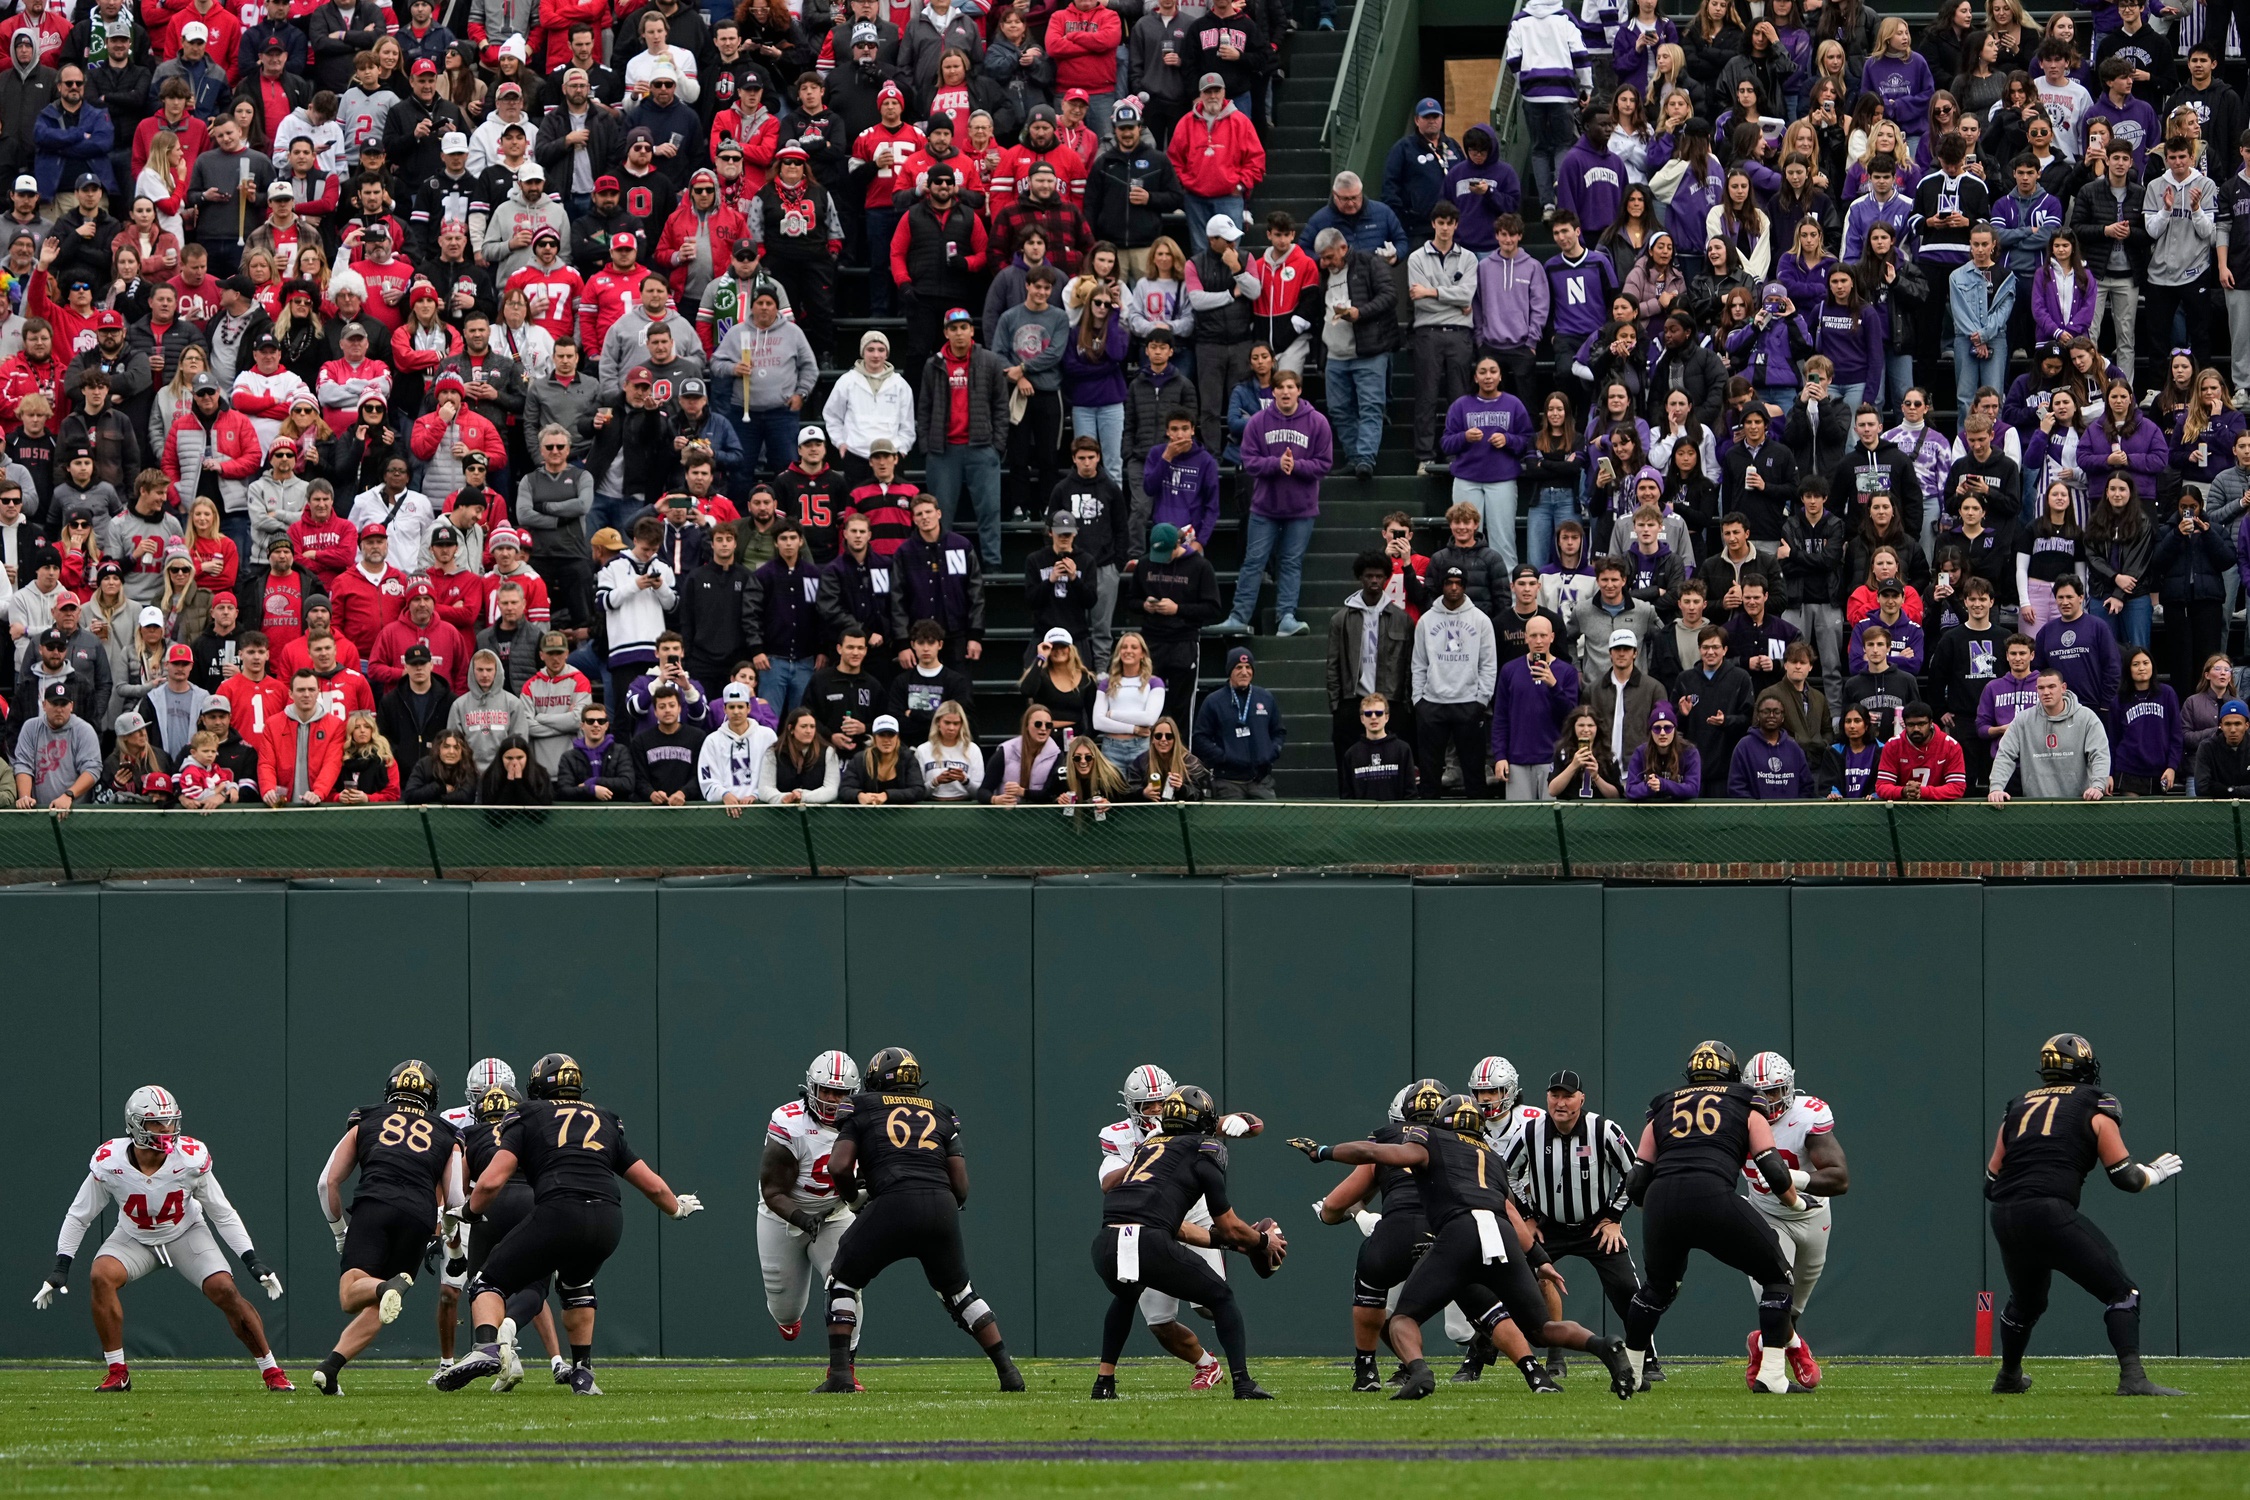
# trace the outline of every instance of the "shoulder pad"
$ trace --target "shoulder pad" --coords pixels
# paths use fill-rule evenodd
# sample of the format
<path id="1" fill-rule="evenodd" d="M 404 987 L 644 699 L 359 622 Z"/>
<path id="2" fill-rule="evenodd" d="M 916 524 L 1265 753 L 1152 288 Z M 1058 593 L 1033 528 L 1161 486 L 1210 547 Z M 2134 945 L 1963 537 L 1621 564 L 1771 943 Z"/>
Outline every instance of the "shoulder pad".
<path id="1" fill-rule="evenodd" d="M 805 1107 L 801 1101 L 790 1101 L 777 1108 L 774 1114 L 774 1120 L 792 1119 L 805 1113 Z"/>
<path id="2" fill-rule="evenodd" d="M 2121 1102 L 2113 1095 L 2103 1091 L 2098 1096 L 2094 1105 L 2096 1112 L 2108 1116 L 2121 1125 L 2123 1114 Z"/>
<path id="3" fill-rule="evenodd" d="M 1516 1115 L 1520 1121 L 1526 1124 L 1544 1117 L 1546 1112 L 1539 1107 L 1526 1105 L 1519 1108 Z"/>
<path id="4" fill-rule="evenodd" d="M 103 1169 L 106 1164 L 124 1158 L 129 1147 L 129 1138 L 120 1137 L 109 1140 L 100 1145 L 89 1160 L 89 1171 L 97 1171 Z"/>
<path id="5" fill-rule="evenodd" d="M 199 1175 L 208 1175 L 214 1166 L 209 1148 L 197 1139 L 182 1136 L 175 1147 L 176 1153 L 185 1158 L 192 1164 Z"/>
<path id="6" fill-rule="evenodd" d="M 346 1128 L 356 1128 L 368 1113 L 367 1109 L 362 1108 L 352 1110 L 347 1117 Z"/>
<path id="7" fill-rule="evenodd" d="M 1202 1137 L 1198 1145 L 1199 1153 L 1216 1159 L 1221 1168 L 1225 1168 L 1228 1162 L 1228 1154 L 1224 1142 L 1212 1137 Z"/>
<path id="8" fill-rule="evenodd" d="M 1409 1124 L 1400 1127 L 1399 1134 L 1400 1143 L 1426 1145 L 1429 1139 L 1428 1128 L 1418 1124 Z"/>
<path id="9" fill-rule="evenodd" d="M 1831 1106 L 1824 1100 L 1814 1096 L 1805 1096 L 1798 1100 L 1795 1107 L 1802 1112 L 1809 1130 L 1815 1134 L 1833 1129 L 1835 1122 L 1834 1113 Z"/>

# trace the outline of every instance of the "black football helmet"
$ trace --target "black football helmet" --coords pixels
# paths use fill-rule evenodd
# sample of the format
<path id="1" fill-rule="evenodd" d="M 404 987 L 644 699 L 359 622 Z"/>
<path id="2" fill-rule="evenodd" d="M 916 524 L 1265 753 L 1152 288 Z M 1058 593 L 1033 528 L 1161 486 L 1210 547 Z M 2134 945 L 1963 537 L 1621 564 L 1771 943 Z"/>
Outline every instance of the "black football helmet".
<path id="1" fill-rule="evenodd" d="M 1424 1078 L 1409 1086 L 1402 1100 L 1401 1109 L 1404 1122 L 1425 1126 L 1434 1123 L 1449 1097 L 1440 1081 L 1430 1078 Z"/>
<path id="2" fill-rule="evenodd" d="M 520 1099 L 510 1087 L 496 1083 L 488 1088 L 473 1101 L 472 1108 L 477 1120 L 495 1125 L 520 1106 Z"/>
<path id="3" fill-rule="evenodd" d="M 578 1100 L 583 1091 L 583 1072 L 576 1059 L 568 1054 L 557 1052 L 541 1056 L 531 1069 L 527 1090 L 530 1098 L 540 1100 Z"/>
<path id="4" fill-rule="evenodd" d="M 2051 1037 L 2042 1044 L 2038 1074 L 2044 1082 L 2051 1084 L 2097 1084 L 2100 1079 L 2100 1065 L 2090 1042 L 2078 1033 L 2062 1033 Z"/>
<path id="5" fill-rule="evenodd" d="M 1449 1129 L 1462 1136 L 1472 1139 L 1481 1139 L 1485 1126 L 1485 1117 L 1481 1106 L 1473 1096 L 1465 1093 L 1454 1093 L 1444 1097 L 1437 1103 L 1434 1113 L 1428 1123 L 1436 1127 Z"/>
<path id="6" fill-rule="evenodd" d="M 386 1102 L 390 1107 L 424 1113 L 434 1111 L 437 1105 L 439 1089 L 437 1075 L 430 1065 L 420 1059 L 410 1058 L 395 1066 L 390 1072 L 386 1087 Z"/>
<path id="7" fill-rule="evenodd" d="M 865 1071 L 866 1086 L 873 1091 L 885 1092 L 921 1088 L 924 1083 L 923 1071 L 919 1062 L 909 1050 L 897 1047 L 887 1047 L 872 1055 Z"/>
<path id="8" fill-rule="evenodd" d="M 1692 1052 L 1685 1071 L 1685 1078 L 1692 1083 L 1736 1082 L 1742 1077 L 1742 1070 L 1736 1053 L 1724 1042 L 1713 1039 L 1699 1042 Z"/>
<path id="9" fill-rule="evenodd" d="M 1208 1134 L 1216 1131 L 1219 1117 L 1215 1101 L 1206 1089 L 1193 1085 L 1184 1085 L 1174 1089 L 1162 1102 L 1158 1127 L 1160 1134 L 1175 1135 L 1195 1133 Z"/>

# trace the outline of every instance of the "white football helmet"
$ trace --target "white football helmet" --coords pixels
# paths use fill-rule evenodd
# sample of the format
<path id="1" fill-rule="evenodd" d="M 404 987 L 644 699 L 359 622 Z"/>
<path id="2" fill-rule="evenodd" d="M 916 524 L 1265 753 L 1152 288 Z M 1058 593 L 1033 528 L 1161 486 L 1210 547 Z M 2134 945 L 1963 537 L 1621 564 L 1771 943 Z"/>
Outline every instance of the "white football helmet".
<path id="1" fill-rule="evenodd" d="M 818 1055 L 807 1068 L 801 1095 L 808 1111 L 823 1123 L 832 1122 L 839 1106 L 860 1090 L 861 1075 L 858 1065 L 846 1052 L 830 1049 Z"/>
<path id="2" fill-rule="evenodd" d="M 1130 1072 L 1118 1096 L 1131 1114 L 1140 1115 L 1153 1106 L 1159 1105 L 1175 1088 L 1174 1079 L 1167 1071 L 1156 1065 L 1140 1065 Z"/>
<path id="3" fill-rule="evenodd" d="M 1771 1120 L 1779 1119 L 1790 1108 L 1795 1096 L 1793 1065 L 1781 1054 L 1774 1051 L 1765 1051 L 1752 1056 L 1743 1074 L 1743 1078 L 1755 1092 L 1759 1109 Z"/>
<path id="4" fill-rule="evenodd" d="M 518 1093 L 516 1076 L 511 1066 L 499 1058 L 487 1057 L 472 1064 L 469 1069 L 465 1087 L 466 1102 L 473 1107 L 492 1089 L 499 1088 L 511 1094 Z"/>
<path id="5" fill-rule="evenodd" d="M 1479 1100 L 1480 1108 L 1487 1119 L 1499 1119 L 1514 1108 L 1521 1095 L 1519 1075 L 1514 1065 L 1504 1056 L 1493 1055 L 1482 1059 L 1472 1070 L 1467 1087 L 1472 1095 L 1496 1090 L 1500 1097 L 1495 1101 Z"/>
<path id="6" fill-rule="evenodd" d="M 176 1097 L 160 1086 L 149 1085 L 137 1088 L 130 1096 L 125 1108 L 125 1116 L 131 1141 L 137 1147 L 169 1153 L 182 1132 L 182 1113 Z"/>

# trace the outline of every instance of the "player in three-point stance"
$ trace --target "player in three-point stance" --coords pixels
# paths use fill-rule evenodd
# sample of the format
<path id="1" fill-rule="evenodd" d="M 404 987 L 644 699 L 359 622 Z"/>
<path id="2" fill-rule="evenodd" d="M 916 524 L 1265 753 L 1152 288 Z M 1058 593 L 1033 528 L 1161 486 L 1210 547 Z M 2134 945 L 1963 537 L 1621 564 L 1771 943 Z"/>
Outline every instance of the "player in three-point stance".
<path id="1" fill-rule="evenodd" d="M 838 1108 L 829 1172 L 839 1192 L 850 1198 L 863 1191 L 867 1198 L 837 1249 L 826 1284 L 830 1368 L 817 1393 L 849 1393 L 860 1389 L 854 1375 L 852 1336 L 863 1289 L 884 1269 L 906 1258 L 919 1261 L 928 1282 L 958 1326 L 975 1338 L 995 1366 L 1002 1392 L 1023 1392 L 1026 1382 L 1008 1354 L 995 1314 L 971 1286 L 960 1236 L 959 1213 L 968 1193 L 968 1173 L 959 1142 L 960 1125 L 951 1109 L 924 1093 L 923 1068 L 910 1051 L 893 1047 L 879 1050 L 866 1066 L 863 1089 Z"/>
<path id="2" fill-rule="evenodd" d="M 407 1059 L 389 1072 L 382 1106 L 354 1110 L 317 1183 L 318 1197 L 342 1260 L 338 1299 L 351 1319 L 311 1380 L 321 1395 L 339 1395 L 341 1369 L 372 1342 L 380 1328 L 396 1321 L 432 1234 L 442 1234 L 441 1215 L 458 1211 L 457 1131 L 437 1113 L 439 1087 L 436 1072 L 420 1059 Z M 358 1185 L 348 1214 L 342 1204 L 342 1183 L 357 1169 Z"/>
<path id="3" fill-rule="evenodd" d="M 1988 1167 L 1986 1195 L 2011 1294 L 2000 1319 L 2002 1366 L 1992 1389 L 1999 1394 L 2021 1394 L 2033 1384 L 2020 1367 L 2034 1326 L 2047 1307 L 2052 1275 L 2059 1271 L 2104 1303 L 2104 1323 L 2120 1367 L 2117 1395 L 2168 1396 L 2183 1393 L 2151 1382 L 2139 1355 L 2140 1296 L 2110 1239 L 2078 1209 L 2083 1180 L 2098 1162 L 2119 1189 L 2140 1193 L 2180 1173 L 2184 1165 L 2179 1155 L 2167 1152 L 2148 1164 L 2134 1164 L 2122 1138 L 2120 1102 L 2100 1087 L 2100 1065 L 2088 1040 L 2067 1032 L 2050 1038 L 2042 1046 L 2039 1063 L 2042 1083 L 2007 1104 Z"/>
<path id="4" fill-rule="evenodd" d="M 1199 1252 L 1229 1248 L 1260 1257 L 1260 1270 L 1269 1275 L 1286 1252 L 1286 1239 L 1268 1219 L 1261 1228 L 1244 1222 L 1231 1206 L 1226 1191 L 1227 1150 L 1218 1136 L 1222 1120 L 1210 1093 L 1191 1085 L 1170 1090 L 1159 1102 L 1158 1133 L 1140 1142 L 1114 1182 L 1105 1181 L 1103 1224 L 1093 1244 L 1093 1265 L 1113 1299 L 1104 1321 L 1101 1357 L 1091 1399 L 1116 1400 L 1116 1367 L 1136 1313 L 1150 1291 L 1209 1310 L 1225 1354 L 1236 1400 L 1272 1400 L 1248 1372 L 1246 1327 L 1232 1289 Z M 1194 1223 L 1189 1210 L 1199 1203 L 1206 1209 L 1206 1223 Z"/>
<path id="5" fill-rule="evenodd" d="M 813 1285 L 825 1281 L 842 1238 L 855 1216 L 839 1197 L 830 1173 L 837 1110 L 860 1089 L 860 1069 L 842 1050 L 820 1053 L 807 1068 L 799 1099 L 776 1108 L 769 1120 L 761 1162 L 757 1238 L 768 1309 L 784 1340 L 794 1341 L 801 1332 L 803 1314 Z M 863 1303 L 852 1336 L 855 1350 L 865 1321 Z"/>
<path id="6" fill-rule="evenodd" d="M 1377 1338 L 1387 1338 L 1388 1314 L 1416 1263 L 1433 1243 L 1417 1173 L 1397 1165 L 1361 1164 L 1313 1207 L 1324 1223 L 1339 1223 L 1349 1216 L 1360 1222 L 1364 1235 L 1355 1266 L 1352 1318 L 1354 1342 L 1353 1392 L 1372 1392 L 1384 1389 L 1377 1370 Z M 1403 1125 L 1429 1126 L 1447 1094 L 1436 1079 L 1422 1079 L 1406 1086 L 1391 1101 L 1386 1122 L 1367 1137 L 1377 1144 L 1399 1144 Z M 1496 1327 L 1496 1338 L 1513 1363 L 1530 1352 L 1510 1319 Z M 1526 1376 L 1534 1391 L 1544 1393 L 1561 1389 L 1536 1368 Z M 1379 1215 L 1366 1212 L 1362 1205 L 1373 1194 L 1383 1205 Z M 1407 1376 L 1402 1365 L 1392 1384 L 1402 1384 Z M 1458 1311 L 1448 1305 L 1448 1323 Z"/>
<path id="7" fill-rule="evenodd" d="M 496 1124 L 521 1100 L 513 1068 L 503 1060 L 489 1056 L 470 1065 L 465 1088 L 466 1104 L 443 1111 L 443 1117 L 460 1135 L 464 1151 L 454 1164 L 463 1179 L 448 1189 L 455 1202 L 465 1200 L 467 1188 L 489 1159 Z M 440 1282 L 438 1317 L 441 1359 L 426 1383 L 433 1385 L 452 1364 L 461 1292 L 486 1255 L 519 1217 L 520 1212 L 481 1215 L 483 1254 L 471 1253 L 478 1241 L 477 1226 L 448 1217 L 440 1244 L 444 1258 Z M 570 1364 L 562 1358 L 552 1316 L 542 1295 L 534 1322 L 558 1384 L 568 1384 Z M 529 1211 L 528 1184 L 516 1184 L 523 1189 L 520 1211 Z"/>
<path id="8" fill-rule="evenodd" d="M 621 1176 L 672 1219 L 684 1219 L 703 1208 L 694 1194 L 677 1194 L 628 1144 L 617 1113 L 583 1099 L 584 1072 L 572 1056 L 550 1052 L 533 1065 L 524 1102 L 501 1121 L 496 1146 L 470 1193 L 468 1207 L 477 1216 L 496 1210 L 519 1169 L 530 1180 L 531 1209 L 500 1241 L 469 1282 L 476 1348 L 436 1382 L 441 1390 L 458 1390 L 476 1379 L 496 1375 L 495 1390 L 506 1390 L 522 1377 L 509 1322 L 532 1313 L 517 1298 L 535 1290 L 543 1301 L 548 1277 L 557 1278 L 572 1361 L 568 1382 L 574 1395 L 600 1396 L 591 1363 L 597 1300 L 593 1278 L 622 1238 L 623 1214 L 617 1180 Z"/>
<path id="9" fill-rule="evenodd" d="M 1476 1101 L 1464 1093 L 1442 1098 L 1429 1125 L 1402 1125 L 1399 1143 L 1348 1142 L 1326 1147 L 1303 1137 L 1289 1142 L 1314 1160 L 1402 1167 L 1415 1170 L 1434 1241 L 1408 1276 L 1389 1326 L 1390 1343 L 1407 1365 L 1408 1378 L 1392 1399 L 1419 1400 L 1434 1392 L 1435 1381 L 1422 1354 L 1421 1322 L 1453 1302 L 1487 1338 L 1504 1320 L 1517 1320 L 1527 1347 L 1517 1363 L 1531 1381 L 1531 1341 L 1591 1352 L 1611 1370 L 1613 1392 L 1625 1400 L 1633 1394 L 1634 1379 L 1621 1346 L 1575 1323 L 1550 1319 L 1532 1267 L 1541 1257 L 1508 1196 L 1504 1164 L 1485 1138 L 1485 1118 Z"/>
<path id="10" fill-rule="evenodd" d="M 1126 1169 L 1141 1145 L 1155 1134 L 1161 1104 L 1176 1086 L 1170 1074 L 1156 1065 L 1140 1065 L 1130 1072 L 1119 1095 L 1127 1116 L 1100 1131 L 1098 1179 L 1105 1194 L 1123 1180 Z M 1174 1296 L 1152 1288 L 1142 1292 L 1139 1302 L 1141 1315 L 1159 1344 L 1169 1353 L 1194 1367 L 1191 1389 L 1204 1391 L 1217 1383 L 1223 1367 L 1181 1318 L 1183 1304 Z M 1263 1126 L 1254 1115 L 1230 1114 L 1219 1121 L 1219 1133 L 1229 1137 L 1256 1135 Z M 1203 1260 L 1223 1281 L 1225 1274 L 1223 1260 L 1217 1248 L 1189 1245 L 1188 1252 Z M 1207 1231 L 1213 1223 L 1207 1207 L 1199 1198 L 1188 1210 L 1187 1221 Z"/>
<path id="11" fill-rule="evenodd" d="M 1795 1212 L 1804 1204 L 1774 1143 L 1772 1127 L 1742 1075 L 1738 1058 L 1725 1043 L 1709 1039 L 1695 1046 L 1686 1070 L 1687 1086 L 1662 1092 L 1651 1103 L 1627 1189 L 1630 1200 L 1642 1204 L 1647 1278 L 1628 1304 L 1627 1351 L 1636 1375 L 1640 1375 L 1658 1323 L 1679 1292 L 1690 1251 L 1697 1249 L 1749 1276 L 1759 1289 L 1761 1355 L 1751 1378 L 1751 1391 L 1778 1394 L 1792 1389 L 1784 1351 L 1788 1343 L 1792 1276 L 1772 1225 L 1735 1190 L 1743 1161 L 1752 1160 L 1783 1205 Z"/>
<path id="12" fill-rule="evenodd" d="M 1791 1273 L 1792 1290 L 1785 1357 L 1790 1377 L 1808 1390 L 1818 1386 L 1822 1372 L 1799 1328 L 1805 1306 L 1824 1269 L 1831 1229 L 1829 1200 L 1849 1190 L 1848 1166 L 1836 1136 L 1833 1110 L 1823 1099 L 1797 1093 L 1793 1065 L 1779 1052 L 1767 1051 L 1753 1055 L 1744 1075 L 1770 1125 L 1776 1147 L 1804 1204 L 1794 1211 L 1779 1202 L 1757 1165 L 1746 1161 L 1742 1169 L 1750 1191 L 1750 1202 L 1770 1220 Z M 1762 1355 L 1762 1329 L 1749 1334 L 1747 1380 L 1755 1381 Z"/>
<path id="13" fill-rule="evenodd" d="M 98 1250 L 91 1274 L 91 1311 L 108 1368 L 101 1392 L 129 1392 L 132 1381 L 124 1354 L 122 1287 L 164 1265 L 177 1271 L 219 1309 L 256 1360 L 266 1388 L 285 1392 L 295 1389 L 270 1352 L 256 1308 L 239 1292 L 217 1242 L 223 1240 L 273 1300 L 284 1294 L 279 1276 L 259 1261 L 246 1228 L 215 1177 L 208 1147 L 183 1133 L 181 1109 L 175 1097 L 159 1086 L 142 1086 L 130 1095 L 125 1110 L 128 1135 L 104 1142 L 89 1161 L 88 1174 L 65 1216 L 52 1269 L 33 1298 L 34 1309 L 44 1311 L 66 1292 L 71 1263 L 88 1229 L 111 1201 L 119 1208 L 117 1225 Z"/>

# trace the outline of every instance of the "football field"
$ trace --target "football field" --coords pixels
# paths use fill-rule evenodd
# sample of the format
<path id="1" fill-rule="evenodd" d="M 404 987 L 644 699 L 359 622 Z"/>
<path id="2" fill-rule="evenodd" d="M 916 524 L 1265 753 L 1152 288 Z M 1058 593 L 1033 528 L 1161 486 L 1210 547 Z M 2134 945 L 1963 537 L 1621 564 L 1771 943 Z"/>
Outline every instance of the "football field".
<path id="1" fill-rule="evenodd" d="M 320 1496 L 466 1492 L 479 1483 L 603 1493 L 714 1495 L 780 1489 L 825 1495 L 1131 1494 L 1181 1491 L 1356 1496 L 1496 1483 L 1611 1495 L 2238 1495 L 2250 1493 L 2250 1361 L 2151 1360 L 2152 1376 L 2191 1393 L 2178 1399 L 2118 1400 L 2112 1361 L 2029 1361 L 2036 1389 L 2019 1399 L 1990 1396 L 1990 1361 L 1833 1359 L 1818 1392 L 1782 1398 L 1749 1397 L 1739 1362 L 1668 1361 L 1669 1381 L 1622 1405 L 1581 1365 L 1561 1395 L 1533 1399 L 1507 1367 L 1414 1405 L 1349 1392 L 1346 1361 L 1262 1360 L 1255 1369 L 1277 1401 L 1235 1404 L 1223 1390 L 1189 1393 L 1183 1365 L 1128 1361 L 1117 1404 L 1088 1403 L 1092 1361 L 1027 1361 L 1028 1394 L 1002 1398 L 984 1361 L 868 1362 L 863 1396 L 811 1397 L 821 1371 L 812 1359 L 738 1364 L 621 1361 L 597 1366 L 607 1396 L 575 1399 L 537 1367 L 516 1393 L 440 1395 L 423 1385 L 428 1366 L 352 1366 L 341 1400 L 300 1392 L 268 1396 L 247 1364 L 137 1364 L 130 1395 L 96 1397 L 96 1366 L 0 1364 L 0 1491 Z"/>

